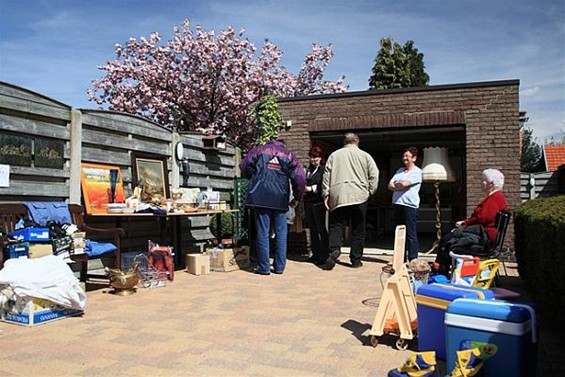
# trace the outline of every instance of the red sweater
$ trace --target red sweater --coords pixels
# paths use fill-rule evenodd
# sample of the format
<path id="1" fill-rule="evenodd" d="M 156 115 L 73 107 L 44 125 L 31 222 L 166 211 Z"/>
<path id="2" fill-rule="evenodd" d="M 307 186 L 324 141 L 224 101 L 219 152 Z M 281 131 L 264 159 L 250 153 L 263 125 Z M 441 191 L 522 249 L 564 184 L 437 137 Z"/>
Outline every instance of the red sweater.
<path id="1" fill-rule="evenodd" d="M 464 220 L 465 225 L 482 224 L 490 241 L 494 241 L 496 237 L 496 224 L 495 226 L 496 214 L 501 210 L 508 210 L 508 205 L 504 194 L 500 191 L 496 191 L 484 199 L 474 210 L 470 217 Z"/>

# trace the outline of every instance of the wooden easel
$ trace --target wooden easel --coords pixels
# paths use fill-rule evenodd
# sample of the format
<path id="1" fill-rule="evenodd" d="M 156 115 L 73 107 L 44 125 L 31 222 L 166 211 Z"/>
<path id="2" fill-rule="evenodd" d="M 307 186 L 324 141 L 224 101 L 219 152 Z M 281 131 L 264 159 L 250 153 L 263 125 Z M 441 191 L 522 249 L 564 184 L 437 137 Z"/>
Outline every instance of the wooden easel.
<path id="1" fill-rule="evenodd" d="M 399 336 L 396 345 L 398 349 L 406 349 L 408 345 L 407 340 L 413 339 L 417 316 L 416 311 L 416 303 L 411 284 L 407 266 L 403 262 L 405 250 L 404 251 L 405 239 L 405 226 L 397 226 L 395 234 L 395 248 L 393 258 L 393 269 L 394 273 L 387 279 L 379 306 L 369 335 L 373 346 L 378 344 L 378 337 L 387 334 L 394 334 Z"/>

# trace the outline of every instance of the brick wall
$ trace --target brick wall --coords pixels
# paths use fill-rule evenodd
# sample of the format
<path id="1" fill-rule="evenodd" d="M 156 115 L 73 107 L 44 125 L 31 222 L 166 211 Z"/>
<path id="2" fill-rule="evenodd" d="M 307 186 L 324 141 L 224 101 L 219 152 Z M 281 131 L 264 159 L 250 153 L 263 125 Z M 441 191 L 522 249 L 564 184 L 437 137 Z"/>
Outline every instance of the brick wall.
<path id="1" fill-rule="evenodd" d="M 282 134 L 287 144 L 306 166 L 308 161 L 307 154 L 310 147 L 310 132 L 333 131 L 342 134 L 348 130 L 390 128 L 404 130 L 414 127 L 444 127 L 465 125 L 466 158 L 464 162 L 466 185 L 466 206 L 468 215 L 484 197 L 480 187 L 480 173 L 487 168 L 497 168 L 505 174 L 504 192 L 512 209 L 520 205 L 519 96 L 519 80 L 502 81 L 434 86 L 419 88 L 370 91 L 281 99 L 280 103 L 284 120 L 292 120 L 292 127 Z M 509 226 L 506 245 L 513 246 L 513 226 Z"/>

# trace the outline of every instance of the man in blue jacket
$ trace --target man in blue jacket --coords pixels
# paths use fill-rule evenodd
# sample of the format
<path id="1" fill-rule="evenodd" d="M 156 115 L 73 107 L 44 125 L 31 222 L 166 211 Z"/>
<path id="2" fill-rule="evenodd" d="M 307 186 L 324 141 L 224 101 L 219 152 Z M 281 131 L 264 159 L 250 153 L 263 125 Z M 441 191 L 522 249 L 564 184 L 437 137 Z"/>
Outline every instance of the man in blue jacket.
<path id="1" fill-rule="evenodd" d="M 273 265 L 273 272 L 277 274 L 283 274 L 286 265 L 287 245 L 287 228 L 286 213 L 289 207 L 289 201 L 292 187 L 293 204 L 301 200 L 305 186 L 305 175 L 304 170 L 295 155 L 287 149 L 282 141 L 274 140 L 263 145 L 257 146 L 248 153 L 240 165 L 242 176 L 250 180 L 247 196 L 246 205 L 254 210 L 257 238 L 256 242 L 258 262 L 255 272 L 262 275 L 269 275 L 271 271 L 269 259 L 269 237 L 271 224 L 275 234 L 275 251 Z"/>

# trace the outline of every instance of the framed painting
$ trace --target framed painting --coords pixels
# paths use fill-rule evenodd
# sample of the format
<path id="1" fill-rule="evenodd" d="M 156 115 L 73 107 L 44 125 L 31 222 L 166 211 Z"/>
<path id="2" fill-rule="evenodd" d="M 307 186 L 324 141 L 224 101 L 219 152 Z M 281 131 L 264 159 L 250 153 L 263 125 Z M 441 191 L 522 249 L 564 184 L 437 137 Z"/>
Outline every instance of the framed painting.
<path id="1" fill-rule="evenodd" d="M 132 168 L 133 188 L 139 187 L 140 191 L 140 198 L 141 202 L 160 202 L 170 197 L 169 190 L 168 176 L 167 157 L 136 153 L 132 153 Z"/>
<path id="2" fill-rule="evenodd" d="M 114 166 L 89 163 L 81 163 L 81 184 L 84 202 L 87 214 L 105 213 L 109 203 L 125 203 L 125 194 L 121 170 L 118 166 Z"/>

